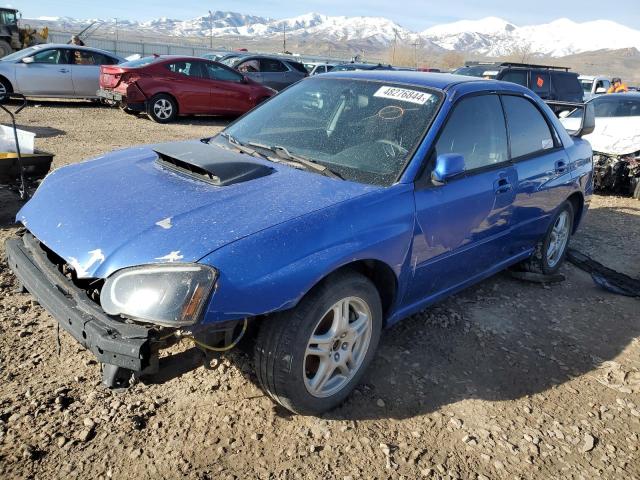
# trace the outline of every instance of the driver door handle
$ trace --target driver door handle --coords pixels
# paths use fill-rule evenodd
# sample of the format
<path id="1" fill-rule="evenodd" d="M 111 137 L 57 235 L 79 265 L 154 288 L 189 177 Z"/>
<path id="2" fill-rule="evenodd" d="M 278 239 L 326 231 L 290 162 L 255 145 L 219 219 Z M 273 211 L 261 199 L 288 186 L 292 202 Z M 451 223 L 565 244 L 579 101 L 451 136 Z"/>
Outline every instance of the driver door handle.
<path id="1" fill-rule="evenodd" d="M 68 73 L 69 71 L 69 70 L 65 68 L 62 68 L 58 70 L 62 73 Z"/>

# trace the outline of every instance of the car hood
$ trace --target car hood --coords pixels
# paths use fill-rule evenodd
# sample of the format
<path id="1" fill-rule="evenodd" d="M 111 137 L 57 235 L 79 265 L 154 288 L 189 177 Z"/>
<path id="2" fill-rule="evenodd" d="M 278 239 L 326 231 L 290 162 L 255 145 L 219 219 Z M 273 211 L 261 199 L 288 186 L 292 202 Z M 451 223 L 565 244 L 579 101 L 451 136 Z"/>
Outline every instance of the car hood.
<path id="1" fill-rule="evenodd" d="M 633 116 L 629 117 L 597 117 L 594 131 L 590 134 L 581 137 L 590 143 L 594 152 L 612 155 L 627 155 L 640 151 L 640 116 Z M 569 130 L 576 130 L 580 124 L 580 118 L 570 118 L 568 117 L 560 120 L 564 127 Z"/>
<path id="2" fill-rule="evenodd" d="M 161 146 L 139 147 L 116 152 L 85 162 L 58 169 L 46 178 L 33 197 L 18 213 L 17 219 L 44 244 L 71 265 L 80 277 L 105 278 L 119 268 L 150 263 L 175 262 L 195 262 L 217 249 L 261 230 L 380 188 L 332 178 L 232 152 L 222 148 L 197 142 L 180 142 Z M 250 161 L 262 168 L 268 166 L 269 174 L 236 178 L 236 182 L 221 186 L 163 167 L 158 160 L 157 150 L 176 151 L 176 145 L 203 150 L 203 145 L 210 150 L 211 158 L 235 156 L 238 162 Z"/>

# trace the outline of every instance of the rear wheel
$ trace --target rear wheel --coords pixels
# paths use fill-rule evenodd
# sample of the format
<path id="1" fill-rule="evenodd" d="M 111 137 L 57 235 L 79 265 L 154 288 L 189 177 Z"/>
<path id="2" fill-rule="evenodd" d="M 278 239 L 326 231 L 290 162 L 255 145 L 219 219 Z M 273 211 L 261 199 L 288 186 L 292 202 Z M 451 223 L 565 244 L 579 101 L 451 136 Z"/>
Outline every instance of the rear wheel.
<path id="1" fill-rule="evenodd" d="M 313 290 L 293 309 L 263 320 L 256 339 L 255 352 L 255 368 L 260 383 L 273 399 L 286 408 L 296 413 L 308 415 L 318 415 L 339 405 L 355 387 L 372 359 L 379 340 L 382 323 L 382 309 L 378 292 L 369 279 L 355 272 L 334 274 Z"/>
<path id="2" fill-rule="evenodd" d="M 13 90 L 11 84 L 6 79 L 2 78 L 0 78 L 0 103 L 5 103 L 8 99 L 7 95 L 13 92 Z"/>
<path id="3" fill-rule="evenodd" d="M 151 98 L 149 102 L 147 112 L 151 119 L 159 123 L 167 123 L 172 121 L 177 117 L 178 109 L 176 102 L 172 97 L 166 94 L 158 94 Z"/>
<path id="4" fill-rule="evenodd" d="M 564 260 L 572 232 L 573 232 L 574 214 L 573 206 L 569 201 L 565 201 L 560 207 L 554 216 L 550 226 L 545 236 L 539 241 L 531 258 L 524 262 L 524 266 L 526 270 L 547 275 L 555 274 L 558 271 Z"/>

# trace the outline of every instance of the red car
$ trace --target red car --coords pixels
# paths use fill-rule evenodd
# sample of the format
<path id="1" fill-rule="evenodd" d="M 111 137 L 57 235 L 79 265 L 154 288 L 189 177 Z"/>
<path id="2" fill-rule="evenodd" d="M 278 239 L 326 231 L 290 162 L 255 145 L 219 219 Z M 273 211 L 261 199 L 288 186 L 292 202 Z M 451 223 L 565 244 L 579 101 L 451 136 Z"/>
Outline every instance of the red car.
<path id="1" fill-rule="evenodd" d="M 165 123 L 172 121 L 179 115 L 203 114 L 218 115 L 240 115 L 251 109 L 277 92 L 246 77 L 234 70 L 220 63 L 197 57 L 167 56 L 150 56 L 116 65 L 101 66 L 100 85 L 97 95 L 111 103 L 118 103 L 127 113 L 145 113 L 156 122 Z"/>

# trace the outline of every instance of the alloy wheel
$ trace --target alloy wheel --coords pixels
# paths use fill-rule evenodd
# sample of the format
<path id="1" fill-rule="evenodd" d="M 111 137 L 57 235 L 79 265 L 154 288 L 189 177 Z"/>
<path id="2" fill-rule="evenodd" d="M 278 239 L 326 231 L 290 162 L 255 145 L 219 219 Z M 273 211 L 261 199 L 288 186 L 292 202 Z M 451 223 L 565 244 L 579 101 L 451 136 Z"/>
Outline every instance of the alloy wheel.
<path id="1" fill-rule="evenodd" d="M 369 306 L 362 299 L 355 297 L 348 297 L 337 302 L 324 314 L 315 327 L 306 347 L 303 371 L 306 389 L 312 396 L 320 398 L 332 396 L 345 387 L 358 371 L 363 363 L 370 343 L 372 331 L 372 315 Z"/>
<path id="2" fill-rule="evenodd" d="M 153 110 L 156 117 L 162 120 L 166 120 L 170 118 L 172 114 L 173 108 L 170 101 L 163 98 L 156 101 L 153 106 Z"/>
<path id="3" fill-rule="evenodd" d="M 560 213 L 553 226 L 547 250 L 547 259 L 548 265 L 552 268 L 556 266 L 562 257 L 568 241 L 570 224 L 569 217 L 569 213 L 565 210 Z"/>

